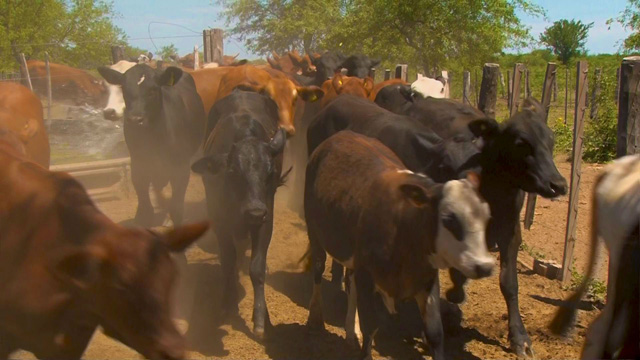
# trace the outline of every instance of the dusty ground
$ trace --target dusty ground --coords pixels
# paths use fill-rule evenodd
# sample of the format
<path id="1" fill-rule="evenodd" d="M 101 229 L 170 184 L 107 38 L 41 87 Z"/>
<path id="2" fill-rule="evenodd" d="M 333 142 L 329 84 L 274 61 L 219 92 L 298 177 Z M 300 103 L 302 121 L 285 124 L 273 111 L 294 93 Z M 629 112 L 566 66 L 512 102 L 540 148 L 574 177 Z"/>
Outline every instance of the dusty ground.
<path id="1" fill-rule="evenodd" d="M 271 319 L 275 326 L 263 343 L 254 340 L 250 333 L 253 292 L 247 273 L 248 263 L 243 264 L 240 280 L 245 292 L 240 304 L 240 313 L 245 323 L 231 325 L 219 324 L 216 317 L 220 300 L 220 270 L 215 243 L 210 234 L 187 252 L 190 265 L 188 277 L 195 290 L 195 299 L 189 322 L 187 333 L 191 350 L 188 355 L 189 359 L 216 358 L 243 359 L 268 358 L 349 358 L 357 356 L 357 352 L 347 346 L 342 326 L 346 308 L 346 295 L 326 281 L 324 288 L 326 332 L 319 335 L 309 335 L 304 326 L 308 313 L 307 307 L 311 293 L 311 276 L 301 271 L 298 261 L 307 248 L 307 241 L 304 222 L 284 207 L 282 199 L 278 199 L 274 233 L 268 256 L 269 273 L 267 277 L 266 296 Z M 442 301 L 446 353 L 448 358 L 457 359 L 516 358 L 508 349 L 507 335 L 506 306 L 500 293 L 497 272 L 491 278 L 470 283 L 467 288 L 468 300 L 459 308 Z M 597 315 L 597 311 L 581 312 L 578 329 L 572 339 L 564 340 L 552 337 L 545 327 L 556 310 L 558 301 L 568 294 L 557 281 L 551 281 L 521 269 L 519 273 L 520 308 L 538 357 L 544 359 L 578 358 L 586 326 Z M 549 258 L 561 261 L 568 196 L 556 201 L 539 199 L 533 230 L 523 232 L 526 244 Z M 378 357 L 417 358 L 431 355 L 428 346 L 422 346 L 414 331 L 416 318 L 404 322 L 386 318 L 375 340 L 374 355 Z M 578 238 L 575 253 L 580 267 L 588 251 L 587 243 L 590 188 L 599 166 L 584 165 L 582 182 Z M 135 352 L 97 331 L 85 354 L 86 359 L 128 359 L 141 357 Z M 115 221 L 128 224 L 135 213 L 136 199 L 133 193 L 131 198 L 99 202 L 99 207 Z M 204 219 L 204 194 L 199 177 L 192 176 L 186 201 L 187 221 Z M 558 160 L 558 165 L 564 175 L 568 175 L 570 164 Z M 444 271 L 441 275 L 443 292 L 451 285 Z M 29 353 L 19 352 L 13 357 L 24 359 L 32 357 Z M 181 322 L 185 330 L 188 324 Z"/>

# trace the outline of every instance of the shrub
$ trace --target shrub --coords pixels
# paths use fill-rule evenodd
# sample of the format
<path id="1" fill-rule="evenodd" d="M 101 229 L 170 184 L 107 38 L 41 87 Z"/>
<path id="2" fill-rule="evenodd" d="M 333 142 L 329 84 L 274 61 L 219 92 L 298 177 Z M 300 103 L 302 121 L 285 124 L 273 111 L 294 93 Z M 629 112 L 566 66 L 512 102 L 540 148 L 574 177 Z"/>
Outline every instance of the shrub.
<path id="1" fill-rule="evenodd" d="M 550 125 L 555 135 L 555 147 L 554 149 L 556 153 L 569 153 L 572 151 L 573 139 L 573 124 L 564 124 L 564 119 L 560 117 L 554 120 L 556 121 Z"/>
<path id="2" fill-rule="evenodd" d="M 590 120 L 587 116 L 585 130 L 583 160 L 590 162 L 596 162 L 601 163 L 610 161 L 615 159 L 617 139 L 617 115 L 618 111 L 614 99 L 616 80 L 615 76 L 607 74 L 603 74 L 601 80 L 601 92 L 595 101 L 598 106 L 598 112 L 596 117 Z"/>

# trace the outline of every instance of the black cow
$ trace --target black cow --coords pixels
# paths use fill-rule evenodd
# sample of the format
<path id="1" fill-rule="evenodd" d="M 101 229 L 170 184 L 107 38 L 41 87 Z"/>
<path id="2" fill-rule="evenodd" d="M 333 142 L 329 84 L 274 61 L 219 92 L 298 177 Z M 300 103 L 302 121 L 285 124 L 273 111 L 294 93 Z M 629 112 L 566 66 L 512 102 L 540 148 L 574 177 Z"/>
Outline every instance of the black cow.
<path id="1" fill-rule="evenodd" d="M 304 202 L 314 280 L 308 323 L 311 329 L 323 328 L 321 293 L 321 282 L 326 260 L 326 252 L 349 269 L 348 307 L 345 327 L 348 341 L 357 344 L 356 308 L 363 340 L 361 357 L 371 359 L 372 338 L 376 329 L 374 309 L 374 292 L 380 292 L 390 312 L 395 312 L 394 302 L 415 298 L 421 311 L 427 337 L 433 350 L 434 359 L 444 359 L 443 332 L 439 306 L 439 285 L 437 268 L 454 267 L 475 278 L 490 276 L 495 260 L 488 254 L 484 233 L 489 216 L 489 207 L 477 193 L 478 175 L 469 174 L 469 180 L 453 180 L 440 185 L 425 176 L 408 170 L 396 154 L 377 140 L 349 131 L 341 131 L 325 140 L 312 154 L 307 167 Z"/>
<path id="2" fill-rule="evenodd" d="M 252 243 L 250 274 L 254 290 L 253 333 L 261 339 L 270 323 L 265 300 L 264 288 L 267 250 L 272 236 L 274 197 L 277 188 L 282 182 L 282 154 L 286 139 L 286 132 L 278 127 L 278 108 L 274 101 L 261 94 L 235 89 L 231 94 L 217 102 L 210 111 L 208 128 L 213 130 L 208 134 L 203 149 L 204 157 L 192 164 L 192 171 L 203 175 L 208 209 L 220 247 L 220 255 L 224 281 L 223 306 L 225 313 L 233 316 L 238 314 L 238 276 L 236 266 L 236 248 L 235 241 L 249 235 Z"/>
<path id="3" fill-rule="evenodd" d="M 545 123 L 545 111 L 535 99 L 529 98 L 524 101 L 522 110 L 506 121 L 499 124 L 492 120 L 483 120 L 484 115 L 471 107 L 447 99 L 418 99 L 406 113 L 444 138 L 473 135 L 482 149 L 479 160 L 482 176 L 480 191 L 490 205 L 492 217 L 489 223 L 487 240 L 490 248 L 497 244 L 499 248 L 501 264 L 500 287 L 507 304 L 509 319 L 509 338 L 512 349 L 519 355 L 534 356 L 531 342 L 520 316 L 518 301 L 518 288 L 516 268 L 518 249 L 522 241 L 519 216 L 523 203 L 525 191 L 539 194 L 550 199 L 567 193 L 567 183 L 558 171 L 553 161 L 554 136 L 552 132 Z M 465 297 L 463 286 L 466 280 L 460 273 L 452 269 L 451 273 L 454 286 L 447 294 L 448 300 L 458 303 L 462 302 Z"/>
<path id="4" fill-rule="evenodd" d="M 380 63 L 380 59 L 372 59 L 365 55 L 350 55 L 340 66 L 347 69 L 347 76 L 353 76 L 365 79 L 369 75 L 370 69 L 376 66 Z"/>
<path id="5" fill-rule="evenodd" d="M 312 85 L 321 86 L 328 79 L 332 77 L 335 73 L 340 71 L 342 65 L 346 58 L 342 53 L 338 52 L 327 51 L 318 57 L 311 57 L 311 61 L 316 68 L 316 72 L 314 77 L 295 74 L 293 77 L 296 81 L 303 85 L 308 86 Z"/>
<path id="6" fill-rule="evenodd" d="M 189 167 L 190 159 L 202 142 L 205 116 L 201 99 L 196 91 L 194 80 L 190 75 L 175 67 L 169 67 L 164 70 L 155 70 L 144 63 L 132 67 L 123 74 L 107 67 L 100 67 L 98 70 L 108 83 L 122 86 L 123 96 L 125 101 L 124 124 L 124 134 L 131 158 L 131 177 L 138 199 L 138 207 L 135 218 L 139 224 L 151 225 L 153 221 L 154 211 L 149 195 L 150 183 L 158 192 L 170 182 L 172 190 L 172 196 L 169 206 L 169 212 L 174 224 L 181 224 L 183 219 L 184 198 L 190 175 Z"/>
<path id="7" fill-rule="evenodd" d="M 412 105 L 415 99 L 422 98 L 420 94 L 412 90 L 410 84 L 392 84 L 380 89 L 374 100 L 376 104 L 385 109 L 397 114 L 405 114 Z"/>
<path id="8" fill-rule="evenodd" d="M 428 174 L 434 181 L 443 182 L 464 176 L 464 172 L 477 166 L 477 160 L 478 151 L 474 143 L 462 138 L 455 138 L 444 141 L 424 126 L 408 117 L 392 113 L 378 106 L 369 100 L 346 94 L 341 94 L 321 111 L 309 126 L 307 134 L 308 153 L 310 154 L 326 139 L 341 130 L 350 130 L 377 139 L 399 156 L 408 169 L 417 172 Z M 341 284 L 344 271 L 341 265 L 334 262 L 332 266 L 332 282 Z"/>

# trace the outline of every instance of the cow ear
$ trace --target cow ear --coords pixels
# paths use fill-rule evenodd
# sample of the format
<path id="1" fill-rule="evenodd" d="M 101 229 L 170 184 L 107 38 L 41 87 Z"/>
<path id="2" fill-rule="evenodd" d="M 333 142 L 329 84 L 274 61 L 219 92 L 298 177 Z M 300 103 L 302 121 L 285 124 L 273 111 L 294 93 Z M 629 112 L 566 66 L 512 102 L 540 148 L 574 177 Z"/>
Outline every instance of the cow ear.
<path id="1" fill-rule="evenodd" d="M 433 200 L 437 191 L 433 191 L 439 186 L 434 184 L 434 189 L 427 189 L 419 184 L 411 183 L 405 183 L 400 185 L 399 189 L 404 197 L 412 204 L 417 207 L 423 207 Z"/>
<path id="2" fill-rule="evenodd" d="M 109 84 L 116 85 L 123 85 L 124 81 L 124 74 L 105 66 L 102 66 L 97 69 L 100 74 Z"/>
<path id="3" fill-rule="evenodd" d="M 314 102 L 322 98 L 325 94 L 323 90 L 317 86 L 307 86 L 305 87 L 297 87 L 296 89 L 299 95 L 304 101 L 309 102 Z"/>
<path id="4" fill-rule="evenodd" d="M 243 60 L 236 61 L 231 65 L 235 66 L 239 66 L 244 65 L 248 63 L 248 60 L 246 59 L 241 59 Z"/>
<path id="5" fill-rule="evenodd" d="M 53 274 L 60 281 L 75 288 L 82 290 L 87 290 L 100 279 L 102 270 L 107 261 L 107 255 L 104 250 L 96 248 L 83 248 L 69 251 L 54 257 Z"/>
<path id="6" fill-rule="evenodd" d="M 220 170 L 226 166 L 226 155 L 212 155 L 206 156 L 198 160 L 191 165 L 191 170 L 196 173 L 202 175 L 206 173 L 213 174 L 217 174 Z"/>
<path id="7" fill-rule="evenodd" d="M 345 80 L 343 75 L 340 73 L 338 73 L 334 75 L 332 79 L 332 83 L 333 87 L 338 94 L 343 85 L 344 81 Z"/>
<path id="8" fill-rule="evenodd" d="M 493 119 L 478 119 L 473 121 L 468 124 L 469 130 L 473 133 L 475 137 L 481 138 L 485 141 L 492 140 L 499 132 L 499 124 Z"/>
<path id="9" fill-rule="evenodd" d="M 27 143 L 38 131 L 39 127 L 37 120 L 32 119 L 28 119 L 23 128 L 21 129 L 19 134 L 20 138 L 23 143 Z"/>
<path id="10" fill-rule="evenodd" d="M 402 85 L 399 85 L 399 92 L 407 101 L 412 102 L 414 101 L 414 93 L 412 90 L 410 85 L 406 84 Z"/>
<path id="11" fill-rule="evenodd" d="M 162 241 L 166 244 L 171 252 L 182 252 L 205 233 L 209 227 L 209 222 L 206 221 L 177 227 L 167 233 L 162 237 Z"/>
<path id="12" fill-rule="evenodd" d="M 271 140 L 269 144 L 270 151 L 274 155 L 281 153 L 284 149 L 286 142 L 286 130 L 280 127 L 274 136 Z"/>
<path id="13" fill-rule="evenodd" d="M 163 86 L 174 86 L 179 80 L 183 74 L 183 72 L 180 68 L 176 67 L 170 66 L 163 71 L 156 79 L 158 85 Z"/>
<path id="14" fill-rule="evenodd" d="M 364 79 L 363 86 L 366 91 L 369 95 L 373 89 L 374 85 L 374 81 L 371 77 L 367 77 Z"/>

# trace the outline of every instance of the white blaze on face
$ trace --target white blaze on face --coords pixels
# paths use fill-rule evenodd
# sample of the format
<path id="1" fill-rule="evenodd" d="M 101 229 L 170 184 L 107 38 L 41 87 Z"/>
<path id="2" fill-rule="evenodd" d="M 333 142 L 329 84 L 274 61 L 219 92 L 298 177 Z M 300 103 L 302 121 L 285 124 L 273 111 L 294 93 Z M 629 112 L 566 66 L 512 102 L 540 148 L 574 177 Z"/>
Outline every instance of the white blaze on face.
<path id="1" fill-rule="evenodd" d="M 105 82 L 109 94 L 107 104 L 103 110 L 105 111 L 112 108 L 115 112 L 115 116 L 117 119 L 122 118 L 124 112 L 125 104 L 123 97 L 121 86 L 117 85 L 113 85 Z M 126 72 L 127 70 L 135 65 L 135 63 L 123 60 L 109 67 L 112 69 L 122 73 Z"/>
<path id="2" fill-rule="evenodd" d="M 411 89 L 415 92 L 420 93 L 423 97 L 444 98 L 445 96 L 445 86 L 441 81 L 434 79 L 426 77 L 422 77 L 417 80 L 411 84 Z"/>
<path id="3" fill-rule="evenodd" d="M 443 196 L 438 209 L 438 229 L 436 243 L 436 253 L 430 259 L 433 265 L 440 268 L 454 267 L 470 278 L 475 278 L 487 276 L 486 272 L 491 270 L 494 264 L 494 259 L 488 252 L 486 242 L 486 229 L 490 214 L 489 205 L 481 199 L 469 181 L 465 180 L 456 180 L 445 183 L 443 190 Z"/>

